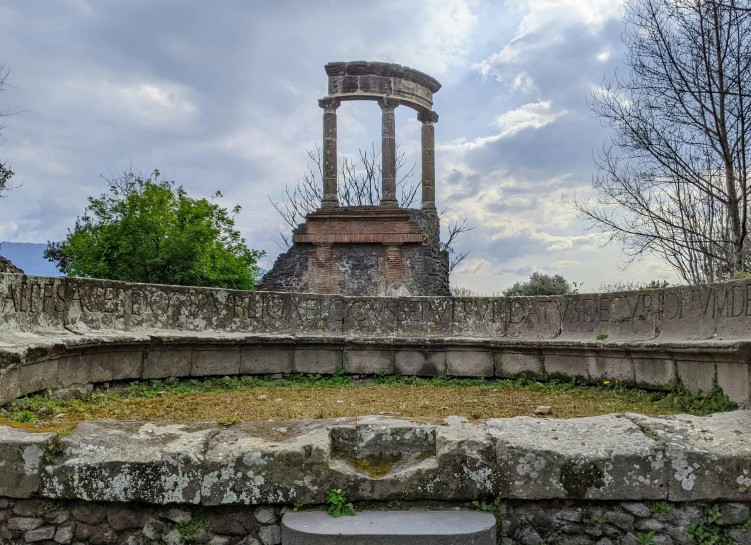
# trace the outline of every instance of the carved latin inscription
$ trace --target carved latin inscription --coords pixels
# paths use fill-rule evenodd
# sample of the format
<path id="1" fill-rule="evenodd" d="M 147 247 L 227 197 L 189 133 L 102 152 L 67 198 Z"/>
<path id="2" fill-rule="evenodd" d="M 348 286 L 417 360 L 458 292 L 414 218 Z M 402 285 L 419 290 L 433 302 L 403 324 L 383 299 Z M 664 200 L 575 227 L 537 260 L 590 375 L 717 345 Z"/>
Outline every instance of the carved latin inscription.
<path id="1" fill-rule="evenodd" d="M 398 298 L 367 298 L 174 287 L 76 279 L 55 279 L 14 275 L 0 275 L 0 323 L 21 319 L 41 325 L 57 322 L 66 325 L 79 321 L 93 328 L 114 323 L 120 327 L 159 328 L 171 329 L 282 332 L 304 331 L 321 326 L 327 332 L 356 330 L 359 334 L 418 331 L 452 334 L 503 336 L 535 331 L 534 336 L 556 336 L 562 327 L 601 327 L 606 324 L 660 320 L 663 324 L 684 320 L 742 320 L 751 315 L 751 282 L 740 281 L 719 285 L 675 288 L 618 294 L 601 294 L 527 298 L 460 298 L 438 297 Z"/>

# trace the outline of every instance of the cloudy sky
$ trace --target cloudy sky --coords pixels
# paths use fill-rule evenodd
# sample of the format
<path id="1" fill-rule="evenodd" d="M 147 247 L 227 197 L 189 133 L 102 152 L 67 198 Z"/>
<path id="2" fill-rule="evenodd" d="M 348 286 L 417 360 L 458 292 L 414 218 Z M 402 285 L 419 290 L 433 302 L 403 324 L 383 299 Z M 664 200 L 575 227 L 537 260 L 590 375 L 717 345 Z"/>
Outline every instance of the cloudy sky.
<path id="1" fill-rule="evenodd" d="M 10 65 L 9 88 L 0 97 L 0 108 L 18 112 L 7 121 L 0 156 L 8 159 L 22 186 L 0 202 L 0 240 L 35 243 L 61 239 L 85 206 L 87 196 L 100 194 L 106 186 L 100 175 L 131 167 L 147 172 L 157 168 L 198 197 L 222 190 L 224 204 L 244 207 L 237 221 L 250 246 L 268 251 L 267 268 L 279 252 L 279 231 L 286 228 L 266 197 L 279 198 L 283 183 L 294 183 L 307 168 L 306 149 L 312 149 L 321 138 L 321 112 L 316 100 L 326 94 L 325 63 L 332 61 L 375 60 L 400 63 L 428 73 L 444 84 L 433 100 L 440 119 L 436 126 L 438 207 L 448 207 L 447 218 L 467 217 L 477 227 L 459 242 L 460 249 L 472 252 L 452 278 L 452 283 L 488 293 L 498 291 L 538 270 L 561 274 L 591 290 L 612 279 L 650 280 L 656 278 L 676 279 L 669 269 L 652 259 L 625 266 L 618 247 L 600 247 L 565 203 L 577 192 L 588 192 L 594 168 L 592 156 L 608 134 L 588 112 L 585 101 L 591 88 L 619 67 L 623 54 L 619 5 L 617 0 L 381 0 L 343 2 L 330 0 L 4 0 L 0 6 L 0 61 Z M 380 140 L 380 111 L 375 103 L 348 103 L 339 108 L 339 158 Z M 410 162 L 419 162 L 419 124 L 412 109 L 397 108 L 397 141 Z"/>

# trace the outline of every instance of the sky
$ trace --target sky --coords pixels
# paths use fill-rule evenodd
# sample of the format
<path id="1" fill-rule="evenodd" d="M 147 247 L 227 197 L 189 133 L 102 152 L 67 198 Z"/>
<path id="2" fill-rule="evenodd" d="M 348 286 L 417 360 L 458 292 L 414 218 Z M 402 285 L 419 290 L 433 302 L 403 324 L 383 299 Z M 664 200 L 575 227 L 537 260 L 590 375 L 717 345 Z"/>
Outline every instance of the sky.
<path id="1" fill-rule="evenodd" d="M 19 188 L 0 201 L 0 240 L 22 242 L 61 240 L 84 210 L 87 198 L 106 191 L 105 176 L 130 168 L 146 173 L 157 169 L 198 198 L 222 192 L 222 205 L 243 207 L 236 221 L 250 247 L 267 251 L 262 267 L 269 268 L 281 250 L 279 232 L 288 230 L 268 200 L 279 200 L 283 185 L 296 183 L 309 165 L 306 152 L 321 144 L 321 111 L 316 101 L 327 93 L 327 78 L 323 67 L 327 62 L 357 60 L 394 62 L 426 72 L 443 83 L 435 95 L 437 207 L 445 209 L 444 224 L 465 217 L 476 228 L 459 239 L 457 250 L 471 253 L 452 275 L 451 283 L 491 295 L 537 271 L 561 275 L 590 292 L 613 280 L 649 281 L 655 279 L 677 280 L 670 268 L 652 257 L 627 265 L 618 246 L 605 246 L 577 217 L 569 204 L 574 195 L 590 196 L 595 154 L 609 134 L 587 108 L 586 99 L 606 75 L 623 69 L 622 25 L 618 0 L 376 0 L 347 2 L 323 0 L 6 0 L 0 4 L 0 61 L 10 67 L 9 86 L 0 97 L 0 109 L 12 112 L 3 132 L 0 156 L 11 164 Z M 339 160 L 380 142 L 380 110 L 374 102 L 346 102 L 338 110 Z M 417 163 L 416 176 L 420 176 L 420 125 L 413 110 L 402 107 L 396 109 L 396 138 L 408 164 Z"/>

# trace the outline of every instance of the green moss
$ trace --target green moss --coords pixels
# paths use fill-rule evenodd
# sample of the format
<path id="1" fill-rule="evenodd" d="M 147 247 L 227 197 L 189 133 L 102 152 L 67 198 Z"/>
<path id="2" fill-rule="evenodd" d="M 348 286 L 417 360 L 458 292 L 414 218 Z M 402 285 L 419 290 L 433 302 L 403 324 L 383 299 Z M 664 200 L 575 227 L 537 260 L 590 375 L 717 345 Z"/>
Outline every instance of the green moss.
<path id="1" fill-rule="evenodd" d="M 193 541 L 198 531 L 209 526 L 208 520 L 200 518 L 195 518 L 188 521 L 181 522 L 176 524 L 175 527 L 178 531 L 182 539 L 187 542 Z"/>
<path id="2" fill-rule="evenodd" d="M 604 473 L 597 465 L 593 463 L 576 464 L 568 462 L 562 466 L 560 472 L 560 482 L 566 491 L 568 497 L 573 498 L 584 498 L 589 489 L 594 488 L 600 488 L 604 486 Z"/>
<path id="3" fill-rule="evenodd" d="M 650 501 L 645 503 L 652 515 L 663 515 L 669 512 L 671 507 L 669 503 L 665 501 Z"/>
<path id="4" fill-rule="evenodd" d="M 402 456 L 399 454 L 388 454 L 381 453 L 364 457 L 350 456 L 343 456 L 343 459 L 347 461 L 358 473 L 365 474 L 372 478 L 377 479 L 385 477 L 391 470 L 395 464 L 401 460 Z"/>

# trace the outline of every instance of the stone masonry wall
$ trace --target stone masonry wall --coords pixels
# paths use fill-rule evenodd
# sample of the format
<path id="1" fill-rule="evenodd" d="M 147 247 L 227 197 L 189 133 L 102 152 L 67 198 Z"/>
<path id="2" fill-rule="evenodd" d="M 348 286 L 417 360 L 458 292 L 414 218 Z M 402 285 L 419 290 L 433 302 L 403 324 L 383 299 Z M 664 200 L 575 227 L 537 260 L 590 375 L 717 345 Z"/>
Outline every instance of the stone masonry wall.
<path id="1" fill-rule="evenodd" d="M 50 278 L 0 273 L 0 403 L 37 391 L 116 380 L 301 372 L 329 374 L 341 369 L 352 374 L 454 375 L 459 376 L 511 378 L 521 376 L 601 383 L 606 380 L 649 388 L 670 389 L 680 382 L 691 391 L 710 391 L 716 383 L 732 400 L 744 406 L 751 404 L 751 281 L 617 293 L 522 298 L 374 297 L 240 291 L 140 284 L 73 278 Z"/>
<path id="2" fill-rule="evenodd" d="M 258 286 L 258 291 L 310 293 L 332 293 L 350 296 L 407 296 L 416 295 L 449 296 L 449 252 L 440 249 L 440 231 L 439 220 L 435 212 L 411 209 L 404 209 L 404 223 L 413 231 L 423 238 L 423 244 L 410 243 L 388 244 L 375 241 L 368 243 L 341 242 L 323 245 L 317 245 L 304 242 L 295 242 L 289 250 L 278 257 L 273 266 Z M 356 237 L 362 233 L 350 233 Z"/>
<path id="3" fill-rule="evenodd" d="M 281 518 L 292 506 L 261 505 L 256 507 L 200 508 L 182 505 L 156 507 L 140 503 L 109 503 L 53 500 L 0 498 L 0 540 L 4 543 L 15 543 L 115 545 L 179 545 L 192 543 L 202 545 L 279 545 L 281 541 Z M 698 542 L 691 536 L 701 528 L 725 539 L 717 544 L 751 545 L 751 528 L 748 502 L 721 502 L 712 504 L 653 502 L 505 501 L 495 505 L 488 499 L 495 511 L 500 545 L 635 545 L 648 543 L 644 537 L 651 534 L 653 545 L 692 545 Z M 432 510 L 477 509 L 468 502 L 391 502 L 357 504 L 355 509 Z M 708 511 L 722 515 L 718 522 L 708 525 L 703 521 Z M 302 508 L 325 511 L 322 504 Z"/>
<path id="4" fill-rule="evenodd" d="M 0 273 L 8 273 L 23 274 L 22 270 L 14 265 L 11 261 L 4 257 L 0 255 Z"/>

